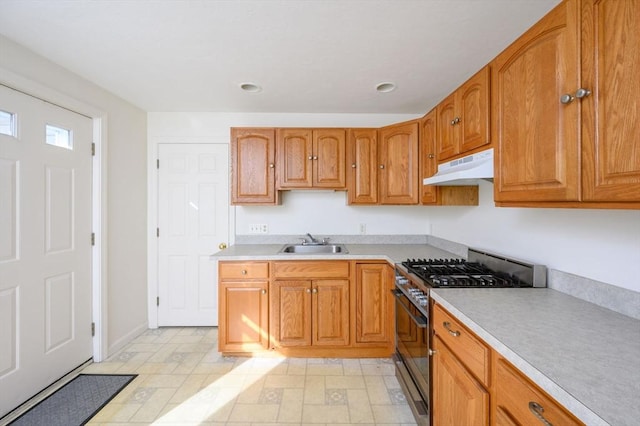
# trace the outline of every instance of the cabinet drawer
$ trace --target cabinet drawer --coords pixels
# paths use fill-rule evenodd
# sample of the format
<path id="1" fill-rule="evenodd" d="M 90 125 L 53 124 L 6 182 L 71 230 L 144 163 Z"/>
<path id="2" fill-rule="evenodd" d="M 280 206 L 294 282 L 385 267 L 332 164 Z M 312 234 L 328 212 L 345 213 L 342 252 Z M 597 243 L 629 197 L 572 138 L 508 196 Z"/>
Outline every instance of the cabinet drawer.
<path id="1" fill-rule="evenodd" d="M 433 311 L 433 330 L 478 380 L 488 387 L 490 380 L 490 360 L 491 354 L 490 350 L 482 341 L 466 328 L 457 320 L 439 305 L 435 303 Z"/>
<path id="2" fill-rule="evenodd" d="M 349 262 L 345 261 L 277 261 L 272 263 L 273 275 L 274 278 L 349 278 Z"/>
<path id="3" fill-rule="evenodd" d="M 544 423 L 542 417 L 552 425 L 579 425 L 583 424 L 567 411 L 547 394 L 532 383 L 521 373 L 503 359 L 498 359 L 496 377 L 496 389 L 495 394 L 498 410 L 507 418 L 511 418 L 515 424 L 529 425 Z"/>
<path id="4" fill-rule="evenodd" d="M 268 262 L 233 262 L 221 261 L 219 264 L 219 279 L 248 279 L 261 278 L 265 279 L 268 278 Z"/>

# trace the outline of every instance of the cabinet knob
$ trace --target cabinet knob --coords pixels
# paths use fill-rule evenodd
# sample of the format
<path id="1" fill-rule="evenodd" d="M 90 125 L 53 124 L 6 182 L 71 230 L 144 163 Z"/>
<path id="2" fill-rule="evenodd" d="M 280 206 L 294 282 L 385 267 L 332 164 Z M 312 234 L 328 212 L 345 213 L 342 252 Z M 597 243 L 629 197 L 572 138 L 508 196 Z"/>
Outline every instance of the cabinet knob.
<path id="1" fill-rule="evenodd" d="M 435 350 L 429 349 L 428 352 L 429 356 L 432 356 L 436 354 L 438 352 Z"/>
<path id="2" fill-rule="evenodd" d="M 311 293 L 311 289 L 307 288 L 306 291 L 306 293 Z"/>
<path id="3" fill-rule="evenodd" d="M 272 163 L 270 163 L 269 166 L 269 168 L 274 168 L 274 164 Z"/>
<path id="4" fill-rule="evenodd" d="M 384 169 L 386 167 L 382 164 L 380 165 L 379 166 L 380 169 Z"/>
<path id="5" fill-rule="evenodd" d="M 435 155 L 433 154 L 428 154 L 428 158 L 430 159 L 434 159 L 435 157 Z"/>
<path id="6" fill-rule="evenodd" d="M 356 163 L 352 163 L 351 167 L 354 168 L 356 168 Z"/>
<path id="7" fill-rule="evenodd" d="M 580 88 L 576 91 L 575 96 L 576 98 L 581 99 L 590 95 L 591 93 L 591 91 L 587 89 L 583 88 Z"/>
<path id="8" fill-rule="evenodd" d="M 266 295 L 267 294 L 267 290 L 266 289 L 262 289 L 261 292 L 262 295 Z"/>
<path id="9" fill-rule="evenodd" d="M 241 270 L 241 274 L 243 275 L 247 275 L 247 270 Z"/>
<path id="10" fill-rule="evenodd" d="M 567 104 L 571 103 L 574 99 L 581 99 L 587 97 L 592 93 L 589 89 L 582 88 L 578 88 L 580 89 L 577 89 L 574 95 L 572 95 L 568 93 L 562 95 L 559 101 L 563 104 Z"/>
<path id="11" fill-rule="evenodd" d="M 313 156 L 313 160 L 318 160 L 318 156 Z"/>
<path id="12" fill-rule="evenodd" d="M 570 103 L 575 99 L 572 95 L 567 93 L 568 94 L 563 94 L 560 98 L 560 102 L 565 105 Z"/>
<path id="13" fill-rule="evenodd" d="M 313 294 L 317 294 L 318 293 L 318 289 L 317 288 L 313 288 L 312 291 Z"/>
<path id="14" fill-rule="evenodd" d="M 226 243 L 220 243 L 218 247 L 221 250 L 223 250 L 227 248 L 227 247 Z"/>

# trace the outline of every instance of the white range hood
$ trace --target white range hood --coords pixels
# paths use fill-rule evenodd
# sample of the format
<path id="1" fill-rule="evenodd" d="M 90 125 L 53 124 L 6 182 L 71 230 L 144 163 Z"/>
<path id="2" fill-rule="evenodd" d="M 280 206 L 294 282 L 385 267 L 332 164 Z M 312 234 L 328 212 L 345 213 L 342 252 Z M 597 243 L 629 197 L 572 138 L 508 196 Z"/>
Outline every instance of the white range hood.
<path id="1" fill-rule="evenodd" d="M 486 150 L 445 163 L 439 165 L 437 173 L 431 177 L 423 179 L 423 185 L 455 186 L 468 185 L 477 185 L 480 179 L 493 180 L 493 147 Z"/>

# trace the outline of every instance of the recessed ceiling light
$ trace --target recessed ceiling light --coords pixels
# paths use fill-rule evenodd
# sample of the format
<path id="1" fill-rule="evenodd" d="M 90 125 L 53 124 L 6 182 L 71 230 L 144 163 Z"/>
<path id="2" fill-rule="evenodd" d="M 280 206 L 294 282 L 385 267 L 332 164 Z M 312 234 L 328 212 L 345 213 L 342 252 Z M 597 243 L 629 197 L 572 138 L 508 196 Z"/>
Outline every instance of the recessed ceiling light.
<path id="1" fill-rule="evenodd" d="M 383 93 L 387 93 L 392 91 L 395 90 L 396 86 L 394 83 L 390 82 L 382 82 L 377 85 L 376 88 L 377 91 Z"/>
<path id="2" fill-rule="evenodd" d="M 240 87 L 243 91 L 256 93 L 254 92 L 259 92 L 263 89 L 258 85 L 253 83 L 248 82 L 246 83 L 242 83 L 241 82 Z"/>

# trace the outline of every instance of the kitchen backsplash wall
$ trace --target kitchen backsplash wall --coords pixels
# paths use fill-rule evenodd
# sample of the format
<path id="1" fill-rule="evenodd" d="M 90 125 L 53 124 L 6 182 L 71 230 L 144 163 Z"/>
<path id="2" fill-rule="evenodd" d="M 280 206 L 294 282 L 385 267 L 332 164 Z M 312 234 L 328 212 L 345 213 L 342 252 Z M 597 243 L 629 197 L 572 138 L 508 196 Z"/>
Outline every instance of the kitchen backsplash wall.
<path id="1" fill-rule="evenodd" d="M 455 209 L 444 207 L 430 209 L 428 215 L 431 225 L 431 234 L 449 240 L 545 265 L 549 268 L 635 291 L 640 293 L 640 211 L 632 210 L 497 208 L 493 202 L 493 185 L 488 182 L 480 181 L 480 202 L 478 207 L 465 209 Z"/>

